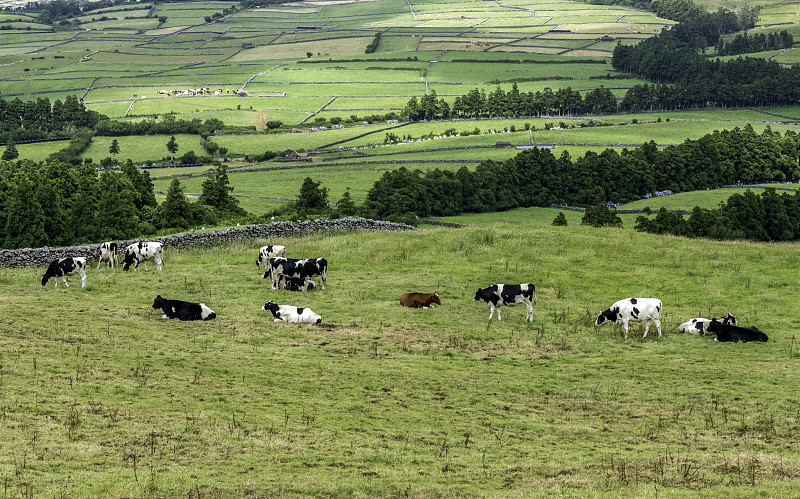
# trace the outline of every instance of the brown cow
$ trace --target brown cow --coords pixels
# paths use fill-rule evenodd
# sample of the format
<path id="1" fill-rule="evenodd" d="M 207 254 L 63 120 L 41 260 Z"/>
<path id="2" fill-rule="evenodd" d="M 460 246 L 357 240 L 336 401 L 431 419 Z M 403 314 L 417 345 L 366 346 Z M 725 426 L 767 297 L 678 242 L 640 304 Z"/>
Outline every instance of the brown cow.
<path id="1" fill-rule="evenodd" d="M 401 296 L 400 300 L 400 304 L 407 307 L 418 308 L 433 308 L 433 303 L 441 305 L 438 293 L 430 293 L 408 292 Z"/>

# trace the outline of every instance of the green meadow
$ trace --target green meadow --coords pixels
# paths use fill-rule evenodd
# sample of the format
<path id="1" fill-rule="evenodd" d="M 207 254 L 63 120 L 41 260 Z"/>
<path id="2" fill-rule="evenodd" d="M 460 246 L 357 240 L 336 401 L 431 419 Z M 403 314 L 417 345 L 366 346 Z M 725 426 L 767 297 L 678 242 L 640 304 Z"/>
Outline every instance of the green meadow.
<path id="1" fill-rule="evenodd" d="M 742 496 L 787 497 L 794 494 L 800 461 L 793 439 L 799 423 L 793 388 L 798 383 L 794 309 L 797 256 L 792 245 L 696 241 L 617 230 L 580 227 L 575 213 L 567 213 L 569 227 L 550 226 L 557 210 L 529 209 L 454 218 L 470 225 L 463 229 L 429 228 L 403 233 L 336 233 L 230 244 L 206 249 L 166 250 L 163 271 L 88 270 L 88 287 L 39 286 L 40 269 L 1 270 L 3 318 L 0 465 L 9 495 L 126 496 L 409 496 L 644 497 L 699 497 Z M 288 255 L 325 256 L 330 264 L 326 289 L 304 294 L 270 290 L 253 265 L 258 246 L 267 243 L 286 244 Z M 662 339 L 634 325 L 626 342 L 618 326 L 592 327 L 595 316 L 615 300 L 630 296 L 653 296 L 663 300 Z M 719 316 L 729 312 L 770 335 L 766 344 L 720 344 L 708 338 L 678 334 L 677 324 L 696 316 Z M 524 323 L 524 309 L 502 307 L 502 320 L 488 320 L 488 306 L 472 301 L 476 289 L 497 282 L 533 282 L 538 289 L 533 323 Z M 166 320 L 150 306 L 155 296 L 204 302 L 218 314 L 213 321 L 190 324 Z M 267 300 L 310 307 L 324 318 L 319 326 L 274 323 L 260 308 Z M 404 309 L 398 303 L 399 294 L 409 290 L 439 292 L 443 305 L 429 310 Z"/>

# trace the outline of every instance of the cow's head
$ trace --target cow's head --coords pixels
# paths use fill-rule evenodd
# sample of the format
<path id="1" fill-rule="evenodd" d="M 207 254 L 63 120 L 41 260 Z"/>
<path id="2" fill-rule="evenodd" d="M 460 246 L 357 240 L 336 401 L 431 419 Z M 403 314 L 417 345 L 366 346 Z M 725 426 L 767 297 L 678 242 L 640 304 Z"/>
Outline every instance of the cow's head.
<path id="1" fill-rule="evenodd" d="M 619 312 L 619 308 L 615 307 L 614 309 L 609 308 L 602 312 L 598 315 L 596 320 L 594 326 L 597 327 L 601 326 L 608 322 L 616 323 Z"/>
<path id="2" fill-rule="evenodd" d="M 152 306 L 153 309 L 158 309 L 163 308 L 165 301 L 160 295 L 157 295 Z"/>
<path id="3" fill-rule="evenodd" d="M 131 252 L 126 251 L 125 255 L 124 256 L 122 267 L 124 271 L 128 271 L 130 266 L 135 263 L 136 259 L 135 255 Z"/>
<path id="4" fill-rule="evenodd" d="M 271 266 L 268 264 L 266 264 L 265 267 L 265 271 L 263 275 L 262 274 L 262 279 L 271 279 Z"/>
<path id="5" fill-rule="evenodd" d="M 47 274 L 43 274 L 42 277 L 41 282 L 41 286 L 44 287 L 49 279 L 49 277 Z"/>
<path id="6" fill-rule="evenodd" d="M 438 292 L 434 292 L 430 297 L 428 305 L 432 304 L 430 303 L 435 303 L 439 305 L 441 305 L 441 302 L 439 297 Z"/>
<path id="7" fill-rule="evenodd" d="M 306 290 L 308 291 L 312 290 L 316 288 L 316 284 L 313 280 L 309 279 L 307 279 L 304 284 Z"/>
<path id="8" fill-rule="evenodd" d="M 474 301 L 484 301 L 488 302 L 490 300 L 491 296 L 492 293 L 491 288 L 487 288 L 483 289 L 478 289 L 474 297 Z"/>
<path id="9" fill-rule="evenodd" d="M 718 333 L 720 328 L 718 327 L 720 324 L 716 318 L 712 318 L 710 322 L 706 325 L 706 331 L 707 331 L 711 333 Z M 724 325 L 724 320 L 723 323 Z"/>
<path id="10" fill-rule="evenodd" d="M 271 312 L 273 315 L 279 311 L 279 306 L 272 301 L 270 300 L 262 306 L 262 310 L 264 311 Z"/>
<path id="11" fill-rule="evenodd" d="M 725 324 L 729 325 L 738 326 L 738 322 L 735 317 L 729 313 L 724 317 L 722 319 L 722 323 Z"/>

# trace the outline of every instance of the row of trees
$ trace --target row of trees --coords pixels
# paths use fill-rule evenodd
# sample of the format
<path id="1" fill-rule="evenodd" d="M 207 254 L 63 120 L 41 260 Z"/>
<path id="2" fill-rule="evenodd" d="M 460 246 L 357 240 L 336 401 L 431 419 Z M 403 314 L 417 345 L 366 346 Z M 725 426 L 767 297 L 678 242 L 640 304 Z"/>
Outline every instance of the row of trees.
<path id="1" fill-rule="evenodd" d="M 767 105 L 790 105 L 800 103 L 800 67 L 783 68 L 777 62 L 760 59 L 740 58 L 723 62 L 718 59 L 710 61 L 704 54 L 705 48 L 719 44 L 720 35 L 743 26 L 734 22 L 717 24 L 710 21 L 703 22 L 690 18 L 651 38 L 642 41 L 635 45 L 616 45 L 611 62 L 615 69 L 636 75 L 658 84 L 671 84 L 675 87 L 659 86 L 646 91 L 653 98 L 648 102 L 641 102 L 637 98 L 626 96 L 627 104 L 623 104 L 623 109 L 679 109 L 689 107 Z M 628 92 L 641 92 L 641 87 Z"/>
<path id="2" fill-rule="evenodd" d="M 173 181 L 167 200 L 160 207 L 157 203 L 148 171 L 139 171 L 129 160 L 124 164 L 119 172 L 107 170 L 98 175 L 93 164 L 72 165 L 59 161 L 52 161 L 37 165 L 24 159 L 18 162 L 0 161 L 0 245 L 6 249 L 79 244 L 114 239 L 125 239 L 153 233 L 162 228 L 184 228 L 194 224 L 212 224 L 221 219 L 228 219 L 246 214 L 238 205 L 238 200 L 232 197 L 225 166 L 220 166 L 203 182 L 203 191 L 197 203 L 188 203 L 177 180 Z"/>
<path id="3" fill-rule="evenodd" d="M 761 195 L 748 190 L 743 194 L 734 194 L 717 209 L 707 209 L 695 207 L 688 219 L 679 213 L 669 212 L 663 208 L 651 219 L 649 215 L 637 217 L 635 229 L 639 231 L 660 234 L 669 234 L 688 237 L 698 237 L 718 239 L 745 239 L 757 241 L 800 241 L 800 192 L 779 194 L 773 189 L 766 189 Z"/>
<path id="4" fill-rule="evenodd" d="M 748 36 L 747 32 L 737 35 L 727 44 L 721 37 L 716 46 L 717 54 L 721 56 L 734 55 L 757 52 L 774 49 L 781 49 L 793 47 L 793 36 L 784 30 L 779 33 L 774 32 L 764 33 L 760 33 Z"/>
<path id="5" fill-rule="evenodd" d="M 52 105 L 47 97 L 40 97 L 35 100 L 23 101 L 18 98 L 11 100 L 6 100 L 0 97 L 0 142 L 38 140 L 55 136 L 63 136 L 64 131 L 71 128 L 87 127 L 92 129 L 100 120 L 108 118 L 94 111 L 87 110 L 82 102 L 74 95 L 68 95 L 63 102 L 57 99 Z"/>
<path id="6" fill-rule="evenodd" d="M 487 95 L 484 89 L 472 89 L 467 94 L 455 98 L 452 107 L 443 99 L 439 99 L 434 89 L 419 99 L 412 97 L 400 115 L 407 121 L 434 120 L 444 120 L 454 118 L 482 118 L 577 114 L 599 114 L 617 112 L 617 100 L 611 91 L 602 86 L 586 93 L 585 97 L 568 87 L 554 91 L 547 87 L 541 91 L 531 92 L 520 92 L 517 83 L 513 83 L 511 90 L 507 92 L 498 86 L 494 91 Z"/>
<path id="7" fill-rule="evenodd" d="M 176 119 L 174 115 L 167 114 L 160 121 L 153 118 L 134 122 L 111 120 L 106 117 L 97 123 L 94 129 L 95 136 L 132 136 L 189 134 L 200 135 L 205 138 L 223 129 L 224 124 L 221 120 L 214 118 L 203 120 L 196 118 L 188 120 Z"/>
<path id="8" fill-rule="evenodd" d="M 800 137 L 792 131 L 783 136 L 768 129 L 757 135 L 750 126 L 741 129 L 717 132 L 660 150 L 653 141 L 632 150 L 625 149 L 620 153 L 610 148 L 599 154 L 590 151 L 574 161 L 566 151 L 557 159 L 549 149 L 531 149 L 503 162 L 484 161 L 473 172 L 464 167 L 456 172 L 436 170 L 426 172 L 402 168 L 385 173 L 369 192 L 362 210 L 368 216 L 391 219 L 401 219 L 407 216 L 445 216 L 468 212 L 500 211 L 518 207 L 567 204 L 589 206 L 640 199 L 656 191 L 669 190 L 675 192 L 703 189 L 741 182 L 780 181 L 800 179 Z"/>

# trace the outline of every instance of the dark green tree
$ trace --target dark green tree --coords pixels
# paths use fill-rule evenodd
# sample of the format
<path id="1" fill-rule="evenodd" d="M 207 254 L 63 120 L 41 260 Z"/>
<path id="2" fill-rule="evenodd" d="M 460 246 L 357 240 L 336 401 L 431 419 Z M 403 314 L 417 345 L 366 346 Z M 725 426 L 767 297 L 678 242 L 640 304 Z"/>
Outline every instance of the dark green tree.
<path id="1" fill-rule="evenodd" d="M 9 141 L 0 159 L 8 161 L 11 161 L 18 158 L 19 156 L 18 150 L 17 150 L 13 141 Z"/>
<path id="2" fill-rule="evenodd" d="M 176 141 L 175 136 L 171 136 L 170 140 L 167 142 L 166 147 L 174 159 L 174 156 L 178 150 L 178 145 Z"/>
<path id="3" fill-rule="evenodd" d="M 328 189 L 324 187 L 320 187 L 320 182 L 314 182 L 310 177 L 306 177 L 301 187 L 299 197 L 296 203 L 299 210 L 303 210 L 314 213 L 322 213 L 328 211 Z"/>
<path id="4" fill-rule="evenodd" d="M 105 170 L 100 174 L 99 185 L 100 195 L 98 210 L 102 218 L 100 233 L 102 239 L 127 239 L 136 236 L 136 232 L 139 222 L 135 200 L 136 195 L 134 186 L 126 175 L 117 173 L 109 170 Z"/>
<path id="5" fill-rule="evenodd" d="M 246 214 L 245 210 L 238 206 L 238 200 L 234 198 L 231 194 L 234 188 L 229 185 L 226 165 L 218 165 L 210 176 L 202 183 L 202 192 L 197 202 L 202 205 L 210 206 L 223 216 L 233 216 Z"/>
<path id="6" fill-rule="evenodd" d="M 98 177 L 93 167 L 86 165 L 80 165 L 74 168 L 75 189 L 68 215 L 68 225 L 74 241 L 78 243 L 84 243 L 99 240 L 98 208 L 100 195 Z"/>
<path id="7" fill-rule="evenodd" d="M 120 150 L 119 144 L 117 138 L 113 139 L 110 146 L 109 147 L 109 153 L 113 155 L 114 159 L 116 159 L 116 155 L 119 154 Z"/>
<path id="8" fill-rule="evenodd" d="M 166 227 L 185 228 L 189 226 L 191 217 L 189 202 L 185 195 L 178 178 L 174 178 L 168 189 L 165 200 L 161 206 L 162 207 L 163 219 L 162 226 Z"/>
<path id="9" fill-rule="evenodd" d="M 617 227 L 621 228 L 623 226 L 622 221 L 616 213 L 616 210 L 610 210 L 606 204 L 600 204 L 587 209 L 581 221 L 581 225 L 586 225 L 594 227 Z"/>
<path id="10" fill-rule="evenodd" d="M 338 201 L 336 206 L 338 214 L 341 216 L 352 216 L 357 214 L 358 210 L 350 195 L 349 189 L 348 187 L 346 191 L 342 196 L 342 198 Z"/>
<path id="11" fill-rule="evenodd" d="M 8 205 L 5 223 L 5 236 L 4 247 L 13 249 L 27 247 L 35 248 L 48 245 L 49 241 L 45 229 L 44 213 L 40 204 L 34 193 L 32 182 L 23 174 L 20 174 L 16 180 L 16 188 Z"/>
<path id="12" fill-rule="evenodd" d="M 553 226 L 566 226 L 568 225 L 567 220 L 563 212 L 559 212 L 557 216 L 555 218 L 552 223 Z"/>

